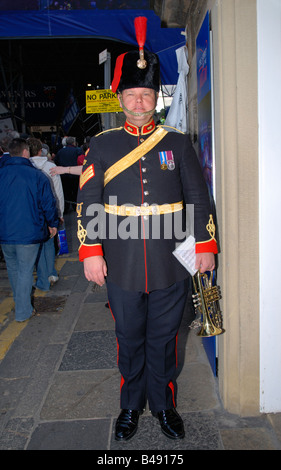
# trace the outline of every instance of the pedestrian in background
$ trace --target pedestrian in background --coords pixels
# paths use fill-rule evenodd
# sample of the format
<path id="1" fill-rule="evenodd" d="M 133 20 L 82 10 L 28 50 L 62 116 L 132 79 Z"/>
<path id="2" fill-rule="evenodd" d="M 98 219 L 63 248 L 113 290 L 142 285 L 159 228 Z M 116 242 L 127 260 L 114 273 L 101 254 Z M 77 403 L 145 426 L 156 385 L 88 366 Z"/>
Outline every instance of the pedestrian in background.
<path id="1" fill-rule="evenodd" d="M 65 140 L 66 145 L 58 151 L 55 157 L 54 161 L 56 165 L 65 167 L 69 168 L 77 165 L 77 157 L 83 153 L 82 149 L 77 146 L 75 137 L 68 136 Z M 76 208 L 77 195 L 79 180 L 78 176 L 67 171 L 65 175 L 64 173 L 61 178 L 62 182 L 65 200 L 65 212 L 66 214 L 72 205 L 75 210 Z"/>
<path id="2" fill-rule="evenodd" d="M 12 288 L 15 305 L 15 319 L 19 322 L 25 321 L 32 317 L 35 313 L 31 300 L 34 267 L 40 244 L 56 234 L 59 221 L 56 205 L 56 200 L 53 194 L 50 183 L 46 175 L 34 167 L 29 159 L 30 155 L 29 147 L 25 139 L 18 138 L 12 140 L 8 149 L 11 156 L 4 163 L 0 172 L 0 198 L 1 202 L 0 209 L 0 241 L 6 264 L 9 279 Z"/>
<path id="3" fill-rule="evenodd" d="M 10 142 L 15 138 L 16 138 L 20 137 L 20 134 L 16 131 L 9 131 L 3 136 L 1 136 L 0 143 L 0 167 L 4 164 L 5 160 L 10 157 L 10 155 L 8 149 Z"/>
<path id="4" fill-rule="evenodd" d="M 56 168 L 56 166 L 53 162 L 49 161 L 47 155 L 42 155 L 43 146 L 40 140 L 35 138 L 26 139 L 30 149 L 30 161 L 36 168 L 44 172 L 48 178 L 50 182 L 52 190 L 57 202 L 58 215 L 61 223 L 63 223 L 64 203 L 64 195 L 61 180 L 59 175 L 52 176 L 51 171 L 52 168 Z M 50 286 L 57 282 L 59 278 L 55 265 L 55 251 L 54 238 L 50 238 L 40 245 L 38 257 L 36 263 L 37 279 L 35 287 L 47 292 L 50 288 Z"/>

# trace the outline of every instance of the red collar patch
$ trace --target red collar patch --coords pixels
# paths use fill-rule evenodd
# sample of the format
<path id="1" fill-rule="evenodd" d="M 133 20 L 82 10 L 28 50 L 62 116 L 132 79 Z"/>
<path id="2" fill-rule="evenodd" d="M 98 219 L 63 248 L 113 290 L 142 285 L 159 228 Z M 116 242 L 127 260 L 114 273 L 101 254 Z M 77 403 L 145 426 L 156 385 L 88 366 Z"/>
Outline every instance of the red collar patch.
<path id="1" fill-rule="evenodd" d="M 125 123 L 124 128 L 128 133 L 136 136 L 149 134 L 150 133 L 155 130 L 156 127 L 155 124 L 154 120 L 152 120 L 147 124 L 146 124 L 140 128 L 132 124 L 127 121 Z"/>

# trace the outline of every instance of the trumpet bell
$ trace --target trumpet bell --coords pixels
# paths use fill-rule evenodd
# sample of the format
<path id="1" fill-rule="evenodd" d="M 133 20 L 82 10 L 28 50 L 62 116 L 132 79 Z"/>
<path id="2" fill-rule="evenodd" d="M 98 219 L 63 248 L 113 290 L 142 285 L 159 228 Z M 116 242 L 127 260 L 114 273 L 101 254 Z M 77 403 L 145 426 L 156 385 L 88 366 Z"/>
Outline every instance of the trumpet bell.
<path id="1" fill-rule="evenodd" d="M 210 337 L 214 336 L 219 335 L 225 332 L 226 331 L 222 328 L 218 328 L 211 322 L 205 322 L 202 326 L 197 336 L 204 337 Z"/>

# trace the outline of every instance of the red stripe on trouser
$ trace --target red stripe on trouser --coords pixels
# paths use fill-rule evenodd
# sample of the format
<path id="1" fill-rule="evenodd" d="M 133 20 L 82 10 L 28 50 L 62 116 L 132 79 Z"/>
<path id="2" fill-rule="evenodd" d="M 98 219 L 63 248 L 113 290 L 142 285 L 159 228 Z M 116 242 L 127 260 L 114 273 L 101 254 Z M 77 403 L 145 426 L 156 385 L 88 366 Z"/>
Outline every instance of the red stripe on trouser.
<path id="1" fill-rule="evenodd" d="M 174 385 L 171 381 L 168 385 L 168 386 L 171 390 L 172 394 L 172 399 L 174 407 L 176 408 L 175 393 Z M 178 338 L 178 334 L 177 332 L 176 339 L 175 351 L 176 361 L 176 367 L 178 367 L 178 357 L 177 350 Z"/>
<path id="2" fill-rule="evenodd" d="M 178 334 L 177 332 L 176 339 L 175 353 L 176 359 L 176 369 L 178 366 L 178 355 L 177 350 L 178 338 Z"/>
<path id="3" fill-rule="evenodd" d="M 174 386 L 172 382 L 171 381 L 168 385 L 171 390 L 172 394 L 172 397 L 174 408 L 176 408 L 175 397 L 175 393 Z"/>
<path id="4" fill-rule="evenodd" d="M 114 317 L 109 301 L 108 303 L 109 309 L 113 318 L 114 322 L 115 321 L 115 317 Z"/>
<path id="5" fill-rule="evenodd" d="M 121 375 L 120 390 L 120 394 L 122 389 L 122 388 L 125 382 L 125 381 L 122 375 Z"/>

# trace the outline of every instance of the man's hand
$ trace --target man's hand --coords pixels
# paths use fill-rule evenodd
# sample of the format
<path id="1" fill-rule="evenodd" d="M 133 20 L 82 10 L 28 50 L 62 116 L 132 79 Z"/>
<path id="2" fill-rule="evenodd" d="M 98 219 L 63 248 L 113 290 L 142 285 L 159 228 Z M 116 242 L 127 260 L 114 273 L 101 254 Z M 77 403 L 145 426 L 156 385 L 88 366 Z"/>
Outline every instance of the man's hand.
<path id="1" fill-rule="evenodd" d="M 84 259 L 84 273 L 87 280 L 90 281 L 94 282 L 100 286 L 104 285 L 105 281 L 105 277 L 107 276 L 107 268 L 106 263 L 103 257 L 101 256 L 93 256 Z"/>
<path id="2" fill-rule="evenodd" d="M 195 269 L 200 271 L 200 273 L 204 273 L 206 271 L 210 271 L 214 270 L 215 266 L 215 257 L 213 253 L 196 253 Z"/>
<path id="3" fill-rule="evenodd" d="M 57 228 L 55 227 L 48 227 L 50 235 L 50 238 L 53 238 L 57 233 Z"/>

